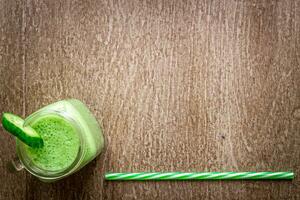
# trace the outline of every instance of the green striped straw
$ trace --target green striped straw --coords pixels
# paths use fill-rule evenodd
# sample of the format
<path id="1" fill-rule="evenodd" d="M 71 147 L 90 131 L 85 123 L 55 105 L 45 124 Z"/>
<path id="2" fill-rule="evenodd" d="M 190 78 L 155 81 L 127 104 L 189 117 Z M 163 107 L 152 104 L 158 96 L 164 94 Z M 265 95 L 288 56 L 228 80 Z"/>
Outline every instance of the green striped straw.
<path id="1" fill-rule="evenodd" d="M 140 181 L 153 180 L 157 181 L 166 180 L 279 180 L 281 179 L 290 180 L 294 178 L 294 172 L 193 172 L 189 173 L 185 172 L 143 172 L 139 173 L 105 173 L 105 179 L 111 181 L 116 181 L 123 180 L 121 181 L 135 180 Z"/>

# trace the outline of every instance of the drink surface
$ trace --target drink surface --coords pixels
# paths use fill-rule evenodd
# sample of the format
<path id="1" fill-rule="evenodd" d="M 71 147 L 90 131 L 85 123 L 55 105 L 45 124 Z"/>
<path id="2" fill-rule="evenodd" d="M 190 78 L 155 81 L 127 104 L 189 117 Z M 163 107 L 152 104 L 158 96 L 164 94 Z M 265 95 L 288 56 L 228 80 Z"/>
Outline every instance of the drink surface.
<path id="1" fill-rule="evenodd" d="M 43 170 L 54 171 L 62 170 L 70 166 L 75 160 L 79 150 L 80 144 L 80 139 L 73 126 L 67 121 L 63 118 L 59 116 L 53 115 L 48 115 L 35 120 L 31 125 L 41 136 L 44 141 L 44 146 L 41 148 L 34 148 L 27 146 L 26 149 L 27 154 L 32 163 Z"/>

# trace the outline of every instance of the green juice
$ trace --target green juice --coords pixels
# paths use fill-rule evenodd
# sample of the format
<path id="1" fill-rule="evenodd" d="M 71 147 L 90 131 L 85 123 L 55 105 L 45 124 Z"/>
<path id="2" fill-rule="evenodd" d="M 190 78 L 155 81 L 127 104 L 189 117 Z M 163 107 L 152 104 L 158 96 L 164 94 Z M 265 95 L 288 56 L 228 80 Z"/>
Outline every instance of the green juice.
<path id="1" fill-rule="evenodd" d="M 41 148 L 36 148 L 26 147 L 27 154 L 35 165 L 45 170 L 55 171 L 58 170 L 65 169 L 71 165 L 75 160 L 79 150 L 80 144 L 80 139 L 77 134 L 75 129 L 63 118 L 58 116 L 53 115 L 49 115 L 41 118 L 37 120 L 31 125 L 41 136 L 44 142 L 44 146 Z"/>
<path id="2" fill-rule="evenodd" d="M 104 146 L 104 140 L 101 128 L 95 118 L 86 106 L 81 101 L 74 99 L 69 99 L 54 103 L 42 108 L 25 119 L 24 126 L 31 126 L 42 138 L 45 146 L 38 148 L 33 148 L 23 143 L 17 139 L 17 152 L 18 156 L 26 170 L 43 181 L 50 182 L 63 178 L 79 170 L 80 169 L 100 154 Z"/>

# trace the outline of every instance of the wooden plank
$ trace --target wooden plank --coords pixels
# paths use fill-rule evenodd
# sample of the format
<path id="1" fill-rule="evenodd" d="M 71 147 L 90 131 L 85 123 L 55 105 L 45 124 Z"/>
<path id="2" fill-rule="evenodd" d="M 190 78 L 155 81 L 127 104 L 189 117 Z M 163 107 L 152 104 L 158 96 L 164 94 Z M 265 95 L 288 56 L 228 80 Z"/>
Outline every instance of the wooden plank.
<path id="1" fill-rule="evenodd" d="M 1 117 L 3 112 L 12 112 L 24 116 L 23 101 L 24 96 L 23 85 L 24 76 L 23 71 L 24 64 L 23 59 L 22 37 L 23 25 L 22 16 L 23 12 L 22 1 L 18 0 L 17 1 L 1 0 L 0 3 L 0 109 Z M 1 172 L 0 181 L 1 184 L 0 189 L 0 199 L 20 199 L 26 196 L 26 179 L 25 172 L 12 173 L 11 168 L 9 164 L 15 156 L 15 143 L 14 138 L 9 135 L 1 126 L 0 133 L 0 174 Z"/>
<path id="2" fill-rule="evenodd" d="M 299 198 L 299 177 L 294 181 L 226 182 L 103 182 L 103 171 L 241 171 L 292 170 L 299 174 L 300 126 L 296 111 L 300 106 L 300 67 L 299 63 L 300 47 L 300 1 L 294 1 L 154 1 L 63 1 L 27 0 L 24 19 L 26 25 L 24 46 L 26 50 L 26 97 L 25 102 L 27 115 L 43 105 L 65 98 L 77 98 L 85 102 L 91 109 L 103 126 L 108 143 L 106 152 L 99 158 L 77 174 L 57 183 L 44 185 L 29 175 L 27 179 L 27 199 L 202 199 L 295 199 Z"/>
<path id="3" fill-rule="evenodd" d="M 26 88 L 27 92 L 26 107 L 27 115 L 39 108 L 53 102 L 67 98 L 77 98 L 87 103 L 100 121 L 100 112 L 95 110 L 98 102 L 88 101 L 89 97 L 85 92 L 90 91 L 91 85 L 85 83 L 84 77 L 81 73 L 91 68 L 87 67 L 86 70 L 81 64 L 81 56 L 86 56 L 86 54 L 81 55 L 84 51 L 88 53 L 87 49 L 80 49 L 80 44 L 73 42 L 84 42 L 85 38 L 81 31 L 83 22 L 79 20 L 80 15 L 84 15 L 81 11 L 81 6 L 88 6 L 89 2 L 71 1 L 27 1 L 25 18 L 27 25 L 25 36 L 26 38 L 26 56 L 27 60 L 26 71 Z M 103 174 L 103 158 L 100 157 L 80 172 L 71 177 L 53 184 L 42 183 L 32 176 L 28 176 L 27 183 L 27 199 L 101 199 L 102 195 L 101 189 L 103 180 L 101 175 Z M 73 18 L 71 14 L 77 15 L 77 19 Z M 70 55 L 71 51 L 76 54 L 74 56 Z"/>
<path id="4" fill-rule="evenodd" d="M 139 40 L 149 42 L 144 45 L 136 46 L 142 48 L 135 51 L 131 49 L 125 59 L 134 54 L 137 61 L 141 56 L 142 61 L 135 64 L 136 68 L 141 67 L 146 74 L 128 86 L 133 91 L 129 96 L 133 98 L 125 103 L 113 126 L 119 134 L 110 135 L 109 160 L 109 169 L 113 171 L 166 170 L 203 171 L 217 171 L 294 170 L 299 173 L 299 122 L 291 117 L 294 109 L 299 105 L 299 20 L 299 4 L 293 1 L 274 3 L 261 2 L 251 3 L 227 1 L 221 3 L 209 1 L 202 3 L 189 2 L 183 3 L 175 2 L 163 4 L 139 5 L 119 4 L 114 15 L 124 18 L 125 24 L 116 22 L 116 27 L 125 26 L 125 38 L 130 37 L 130 32 L 143 35 L 136 37 L 132 43 Z M 287 182 L 207 182 L 203 183 L 191 182 L 167 183 L 163 182 L 153 183 L 106 183 L 106 199 L 133 198 L 139 199 L 144 197 L 166 199 L 233 199 L 255 198 L 270 199 L 299 198 L 299 179 L 293 183 Z M 136 22 L 146 21 L 146 27 L 134 26 Z M 129 140 L 125 146 L 123 140 L 127 128 Z M 126 111 L 126 105 L 131 105 Z"/>

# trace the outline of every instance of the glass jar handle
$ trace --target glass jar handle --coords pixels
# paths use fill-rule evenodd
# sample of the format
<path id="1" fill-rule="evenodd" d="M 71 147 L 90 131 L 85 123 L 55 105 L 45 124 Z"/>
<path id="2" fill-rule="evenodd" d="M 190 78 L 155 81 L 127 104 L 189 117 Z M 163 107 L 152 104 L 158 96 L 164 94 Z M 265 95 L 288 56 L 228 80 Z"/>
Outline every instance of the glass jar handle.
<path id="1" fill-rule="evenodd" d="M 21 171 L 24 167 L 20 160 L 16 155 L 8 164 L 8 168 L 10 172 L 16 172 Z"/>

